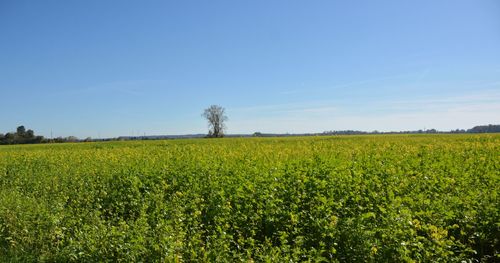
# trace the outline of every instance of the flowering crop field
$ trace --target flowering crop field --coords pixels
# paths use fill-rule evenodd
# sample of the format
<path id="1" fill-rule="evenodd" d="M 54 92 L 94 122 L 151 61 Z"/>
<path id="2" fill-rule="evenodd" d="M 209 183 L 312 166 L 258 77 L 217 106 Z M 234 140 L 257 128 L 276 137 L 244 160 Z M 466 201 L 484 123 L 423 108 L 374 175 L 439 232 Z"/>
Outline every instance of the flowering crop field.
<path id="1" fill-rule="evenodd" d="M 385 135 L 273 138 L 231 138 L 9 146 L 0 146 L 0 262 L 96 262 L 323 262 L 496 262 L 500 261 L 500 135 L 486 134 L 482 135 Z"/>

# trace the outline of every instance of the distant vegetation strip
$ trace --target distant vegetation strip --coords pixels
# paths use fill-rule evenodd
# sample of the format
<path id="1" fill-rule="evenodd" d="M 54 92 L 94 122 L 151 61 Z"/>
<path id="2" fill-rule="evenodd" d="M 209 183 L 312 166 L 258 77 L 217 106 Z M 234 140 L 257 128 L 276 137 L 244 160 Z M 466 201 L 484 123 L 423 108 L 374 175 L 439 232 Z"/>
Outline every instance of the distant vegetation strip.
<path id="1" fill-rule="evenodd" d="M 84 139 L 80 139 L 74 136 L 50 138 L 46 138 L 42 136 L 35 136 L 34 131 L 32 130 L 26 130 L 24 126 L 19 126 L 16 132 L 9 132 L 4 135 L 0 133 L 0 145 L 19 144 L 57 143 L 72 142 L 112 141 L 143 140 L 179 139 L 200 138 L 213 138 L 213 134 L 197 134 L 175 135 L 127 136 L 123 136 L 112 138 L 94 138 L 88 137 Z M 494 125 L 491 124 L 487 125 L 476 126 L 470 129 L 459 129 L 448 131 L 439 131 L 435 129 L 431 129 L 411 131 L 392 131 L 386 132 L 376 131 L 366 132 L 368 131 L 350 130 L 327 131 L 320 133 L 268 133 L 256 132 L 252 134 L 225 134 L 224 137 L 231 137 L 235 138 L 242 137 L 285 137 L 308 136 L 352 135 L 377 134 L 451 134 L 474 133 L 500 133 L 500 125 Z"/>

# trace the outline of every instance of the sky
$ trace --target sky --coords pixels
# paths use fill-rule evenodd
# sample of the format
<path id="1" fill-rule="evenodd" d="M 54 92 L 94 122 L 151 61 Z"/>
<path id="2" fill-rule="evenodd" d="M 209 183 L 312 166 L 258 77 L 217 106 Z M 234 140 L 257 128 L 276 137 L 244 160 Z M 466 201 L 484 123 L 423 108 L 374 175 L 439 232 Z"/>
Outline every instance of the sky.
<path id="1" fill-rule="evenodd" d="M 17 126 L 23 125 L 46 137 L 69 136 L 100 138 L 122 136 L 207 133 L 207 125 L 200 113 L 213 103 L 225 107 L 228 117 L 227 134 L 256 132 L 287 133 L 320 132 L 334 130 L 390 131 L 428 129 L 448 130 L 486 124 L 500 124 L 500 0 L 342 1 L 294 1 L 290 0 L 240 1 L 93 1 L 44 1 L 0 0 L 0 133 L 14 131 Z"/>

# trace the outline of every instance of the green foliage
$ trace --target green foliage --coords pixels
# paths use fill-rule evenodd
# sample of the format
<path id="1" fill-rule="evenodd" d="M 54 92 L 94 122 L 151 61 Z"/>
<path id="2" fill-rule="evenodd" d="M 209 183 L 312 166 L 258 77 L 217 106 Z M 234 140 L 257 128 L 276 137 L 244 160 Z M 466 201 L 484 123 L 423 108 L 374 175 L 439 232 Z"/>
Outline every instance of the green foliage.
<path id="1" fill-rule="evenodd" d="M 500 216 L 499 212 L 500 166 L 500 135 L 385 135 L 375 136 L 273 138 L 116 142 L 77 144 L 5 146 L 0 147 L 0 261 L 7 262 L 326 262 L 471 262 L 475 261 L 494 262 L 499 260 Z"/>
<path id="2" fill-rule="evenodd" d="M 34 131 L 32 130 L 28 130 L 23 126 L 18 126 L 15 133 L 0 134 L 0 145 L 3 144 L 31 144 L 40 143 L 44 141 L 44 140 L 43 136 L 35 136 Z"/>

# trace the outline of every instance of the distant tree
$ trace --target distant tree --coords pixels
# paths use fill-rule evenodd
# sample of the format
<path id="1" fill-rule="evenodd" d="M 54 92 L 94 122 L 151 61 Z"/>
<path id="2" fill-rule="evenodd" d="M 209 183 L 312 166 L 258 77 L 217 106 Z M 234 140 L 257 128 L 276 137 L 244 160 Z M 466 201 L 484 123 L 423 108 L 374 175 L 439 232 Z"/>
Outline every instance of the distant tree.
<path id="1" fill-rule="evenodd" d="M 7 144 L 11 144 L 15 143 L 16 136 L 15 133 L 7 133 L 5 136 L 4 141 L 3 143 Z"/>
<path id="2" fill-rule="evenodd" d="M 214 138 L 223 137 L 224 135 L 224 131 L 226 127 L 224 122 L 228 119 L 225 113 L 225 109 L 222 107 L 218 105 L 211 105 L 209 108 L 205 109 L 202 115 L 203 117 L 207 119 L 209 128 L 209 132 L 208 137 L 216 137 Z"/>
<path id="3" fill-rule="evenodd" d="M 261 137 L 264 135 L 260 132 L 256 132 L 252 135 L 255 137 Z"/>
<path id="4" fill-rule="evenodd" d="M 25 135 L 26 135 L 27 138 L 31 139 L 35 137 L 34 135 L 34 131 L 30 129 L 28 130 L 27 130 Z"/>
<path id="5" fill-rule="evenodd" d="M 79 139 L 77 137 L 73 136 L 69 136 L 63 139 L 66 141 L 69 142 L 78 142 Z"/>
<path id="6" fill-rule="evenodd" d="M 38 143 L 47 142 L 43 136 L 36 136 L 30 141 L 33 143 Z"/>
<path id="7" fill-rule="evenodd" d="M 21 126 L 17 127 L 17 135 L 20 136 L 24 136 L 26 132 L 26 130 L 24 126 Z"/>

